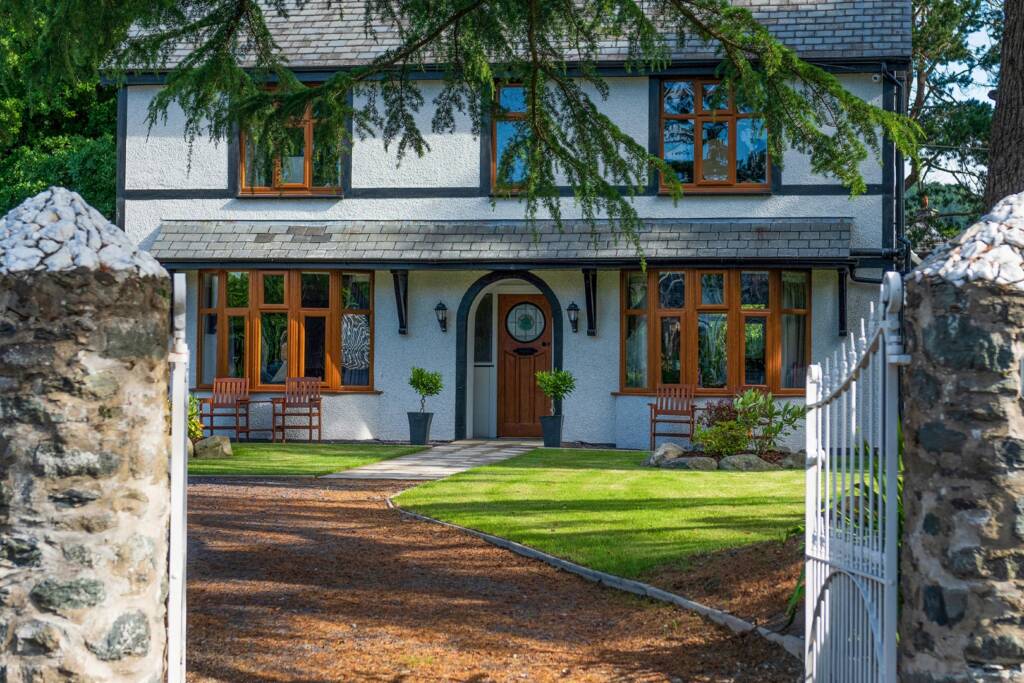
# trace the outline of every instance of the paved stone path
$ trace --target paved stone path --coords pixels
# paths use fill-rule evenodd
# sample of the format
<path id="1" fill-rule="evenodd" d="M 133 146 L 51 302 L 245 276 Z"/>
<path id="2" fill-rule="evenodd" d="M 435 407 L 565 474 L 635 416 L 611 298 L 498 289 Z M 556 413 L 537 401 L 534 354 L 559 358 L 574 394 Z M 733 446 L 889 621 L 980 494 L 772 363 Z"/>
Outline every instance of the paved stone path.
<path id="1" fill-rule="evenodd" d="M 418 480 L 424 481 L 441 479 L 469 469 L 501 461 L 521 454 L 540 446 L 540 442 L 493 440 L 466 440 L 433 447 L 420 452 L 322 476 L 326 479 Z"/>

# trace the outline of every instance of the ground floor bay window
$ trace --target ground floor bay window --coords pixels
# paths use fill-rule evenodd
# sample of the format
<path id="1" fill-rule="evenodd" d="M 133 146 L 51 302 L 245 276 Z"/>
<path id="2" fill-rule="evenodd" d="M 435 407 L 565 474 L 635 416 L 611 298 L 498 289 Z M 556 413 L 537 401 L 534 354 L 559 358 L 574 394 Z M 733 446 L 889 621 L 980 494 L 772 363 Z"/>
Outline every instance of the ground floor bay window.
<path id="1" fill-rule="evenodd" d="M 647 270 L 622 272 L 620 389 L 625 393 L 646 393 L 664 385 L 693 384 L 699 394 L 726 395 L 746 388 L 760 387 L 778 394 L 802 394 L 810 351 L 810 272 L 792 270 L 684 269 Z"/>
<path id="2" fill-rule="evenodd" d="M 253 390 L 282 390 L 286 377 L 314 377 L 320 379 L 325 390 L 364 391 L 372 389 L 373 273 L 325 270 L 285 271 L 217 270 L 200 272 L 200 292 L 197 377 L 200 388 L 210 387 L 216 377 L 246 377 Z"/>

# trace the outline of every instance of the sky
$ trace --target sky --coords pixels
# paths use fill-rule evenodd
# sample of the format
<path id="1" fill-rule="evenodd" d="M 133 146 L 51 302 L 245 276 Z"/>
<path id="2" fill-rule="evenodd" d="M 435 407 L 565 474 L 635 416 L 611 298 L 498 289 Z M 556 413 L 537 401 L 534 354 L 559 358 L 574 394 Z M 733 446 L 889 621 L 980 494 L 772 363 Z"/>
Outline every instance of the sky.
<path id="1" fill-rule="evenodd" d="M 989 93 L 995 86 L 989 82 L 989 75 L 979 69 L 974 72 L 974 84 L 967 88 L 956 88 L 955 96 L 959 99 L 975 99 L 987 102 Z M 987 32 L 977 32 L 968 37 L 969 44 L 973 47 L 984 47 L 992 44 L 992 40 Z M 940 171 L 933 171 L 928 174 L 927 180 L 931 182 L 953 183 L 954 179 L 947 173 Z M 906 171 L 910 171 L 909 166 Z"/>

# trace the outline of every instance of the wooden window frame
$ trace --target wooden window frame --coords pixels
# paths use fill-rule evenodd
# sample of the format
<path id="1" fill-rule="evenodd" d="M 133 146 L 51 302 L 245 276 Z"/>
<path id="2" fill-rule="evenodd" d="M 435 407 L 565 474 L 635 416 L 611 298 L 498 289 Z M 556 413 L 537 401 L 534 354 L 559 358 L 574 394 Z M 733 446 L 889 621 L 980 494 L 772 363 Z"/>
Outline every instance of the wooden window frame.
<path id="1" fill-rule="evenodd" d="M 526 112 L 512 112 L 504 111 L 501 107 L 501 91 L 505 88 L 523 88 L 525 97 L 525 87 L 522 83 L 514 82 L 496 84 L 494 100 L 491 104 L 491 136 L 490 145 L 491 149 L 490 170 L 491 180 L 490 184 L 492 194 L 509 195 L 516 195 L 523 191 L 524 183 L 505 185 L 498 184 L 497 169 L 498 165 L 497 152 L 497 127 L 500 122 L 517 120 L 521 121 L 526 120 Z"/>
<path id="2" fill-rule="evenodd" d="M 712 78 L 694 78 L 675 77 L 660 79 L 658 85 L 659 138 L 658 143 L 659 158 L 665 159 L 665 122 L 669 120 L 693 120 L 694 182 L 681 184 L 686 193 L 761 194 L 770 193 L 772 168 L 770 156 L 766 158 L 765 183 L 740 183 L 736 182 L 737 162 L 736 153 L 738 120 L 764 118 L 757 112 L 738 112 L 733 96 L 729 95 L 728 109 L 705 111 L 703 107 L 703 86 L 708 85 L 719 85 L 720 81 Z M 729 140 L 729 178 L 724 181 L 708 181 L 702 179 L 702 130 L 704 123 L 723 122 L 728 124 Z M 693 114 L 669 114 L 665 112 L 665 84 L 675 82 L 686 82 L 694 84 L 694 103 Z M 668 193 L 672 188 L 661 173 L 658 180 L 660 193 Z"/>
<path id="3" fill-rule="evenodd" d="M 686 383 L 686 362 L 689 346 L 687 313 L 692 310 L 691 291 L 691 282 L 686 269 L 675 269 L 667 268 L 655 271 L 648 279 L 648 307 L 653 313 L 647 317 L 654 323 L 653 330 L 649 328 L 648 339 L 649 350 L 648 361 L 648 384 L 650 385 L 653 377 L 655 385 L 661 385 L 661 349 L 663 320 L 667 319 L 678 318 L 680 325 L 680 383 Z M 680 273 L 684 275 L 684 299 L 683 306 L 678 308 L 663 307 L 661 303 L 659 276 L 664 273 Z M 651 366 L 652 358 L 655 364 Z"/>
<path id="4" fill-rule="evenodd" d="M 728 387 L 736 386 L 737 365 L 735 355 L 736 327 L 735 312 L 732 299 L 735 294 L 738 300 L 739 290 L 734 285 L 732 271 L 722 268 L 689 270 L 688 278 L 692 280 L 693 290 L 693 313 L 687 329 L 692 342 L 692 357 L 686 357 L 686 364 L 690 369 L 689 373 L 684 375 L 688 380 L 682 383 L 693 384 L 697 391 L 710 395 L 732 394 Z M 699 382 L 699 318 L 701 314 L 724 314 L 726 318 L 727 334 L 726 357 L 726 387 L 702 387 Z M 722 304 L 703 303 L 703 279 L 704 275 L 721 275 L 723 289 Z"/>
<path id="5" fill-rule="evenodd" d="M 811 313 L 813 304 L 812 291 L 812 284 L 813 280 L 811 272 L 798 269 L 781 269 L 777 275 L 780 284 L 776 287 L 777 299 L 774 304 L 779 313 L 776 317 L 774 334 L 779 341 L 780 352 L 777 359 L 777 366 L 776 371 L 778 379 L 779 392 L 788 395 L 804 395 L 805 387 L 791 388 L 785 389 L 781 388 L 782 359 L 781 352 L 781 324 L 783 315 L 802 315 L 805 319 L 805 345 L 808 357 L 810 353 L 812 336 L 812 322 Z M 781 275 L 782 271 L 789 272 L 805 272 L 807 286 L 804 308 L 782 308 L 782 299 Z M 809 358 L 804 366 L 810 365 Z"/>
<path id="6" fill-rule="evenodd" d="M 210 389 L 212 385 L 203 383 L 203 320 L 207 314 L 217 315 L 217 345 L 215 378 L 225 376 L 227 368 L 227 317 L 246 317 L 244 375 L 248 378 L 253 392 L 276 393 L 284 391 L 284 384 L 268 384 L 260 381 L 259 362 L 262 341 L 260 319 L 262 313 L 284 313 L 288 316 L 287 331 L 289 347 L 286 375 L 290 377 L 302 376 L 305 365 L 305 324 L 308 317 L 325 317 L 325 379 L 320 383 L 324 393 L 377 393 L 374 387 L 374 312 L 375 280 L 373 271 L 349 269 L 341 270 L 311 267 L 307 269 L 283 270 L 220 269 L 199 271 L 200 299 L 196 344 L 197 374 L 197 390 Z M 369 368 L 369 384 L 346 386 L 342 384 L 341 360 L 342 354 L 341 322 L 345 313 L 368 314 L 370 331 Z M 344 309 L 341 294 L 342 278 L 345 273 L 369 275 L 369 309 Z M 329 305 L 325 308 L 303 307 L 301 299 L 301 273 L 328 273 Z M 247 272 L 249 276 L 249 306 L 245 308 L 226 308 L 226 285 L 228 272 Z M 284 275 L 284 304 L 264 304 L 263 275 Z M 218 278 L 218 300 L 213 308 L 204 306 L 202 287 L 204 277 L 211 274 Z"/>
<path id="7" fill-rule="evenodd" d="M 295 127 L 304 129 L 304 162 L 303 183 L 281 183 L 281 155 L 274 155 L 271 186 L 250 186 L 246 177 L 246 162 L 247 140 L 244 131 L 239 135 L 239 194 L 254 196 L 339 196 L 343 195 L 342 178 L 337 186 L 313 186 L 313 164 L 316 121 L 312 115 L 311 105 Z"/>
<path id="8" fill-rule="evenodd" d="M 629 275 L 640 271 L 622 270 L 620 276 L 620 394 L 650 395 L 661 385 L 661 319 L 680 317 L 680 384 L 693 384 L 697 395 L 726 397 L 751 388 L 767 389 L 777 396 L 803 396 L 804 388 L 782 388 L 782 362 L 781 315 L 798 314 L 806 317 L 805 363 L 809 365 L 811 357 L 811 327 L 812 278 L 810 269 L 774 269 L 754 266 L 745 268 L 669 268 L 649 269 L 646 274 L 647 304 L 644 309 L 627 309 Z M 706 388 L 698 386 L 698 315 L 702 313 L 725 313 L 728 328 L 727 347 L 727 382 L 725 388 Z M 643 387 L 628 387 L 626 380 L 626 320 L 629 315 L 644 315 L 648 323 L 647 352 L 647 385 Z M 745 379 L 745 321 L 750 318 L 766 319 L 765 360 L 766 385 L 747 385 Z M 765 309 L 743 309 L 741 302 L 741 276 L 742 272 L 767 272 L 769 277 L 769 298 Z M 807 279 L 806 309 L 782 309 L 781 304 L 781 279 L 783 271 L 803 273 Z M 659 299 L 658 275 L 668 272 L 684 274 L 684 308 L 663 308 Z M 724 273 L 724 304 L 701 304 L 700 280 L 703 274 Z"/>

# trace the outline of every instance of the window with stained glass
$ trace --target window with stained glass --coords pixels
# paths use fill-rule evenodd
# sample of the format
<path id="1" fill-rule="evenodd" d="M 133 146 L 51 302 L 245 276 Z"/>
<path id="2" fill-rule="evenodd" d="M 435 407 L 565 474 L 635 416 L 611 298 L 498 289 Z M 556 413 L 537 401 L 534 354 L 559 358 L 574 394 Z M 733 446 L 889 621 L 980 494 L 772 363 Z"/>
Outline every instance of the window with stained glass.
<path id="1" fill-rule="evenodd" d="M 200 272 L 200 294 L 197 379 L 200 387 L 209 387 L 216 377 L 248 377 L 253 387 L 268 390 L 279 390 L 287 377 L 314 377 L 320 379 L 326 390 L 363 391 L 372 389 L 373 273 L 325 270 L 261 271 L 220 271 Z"/>

